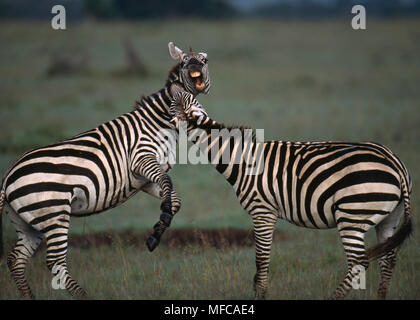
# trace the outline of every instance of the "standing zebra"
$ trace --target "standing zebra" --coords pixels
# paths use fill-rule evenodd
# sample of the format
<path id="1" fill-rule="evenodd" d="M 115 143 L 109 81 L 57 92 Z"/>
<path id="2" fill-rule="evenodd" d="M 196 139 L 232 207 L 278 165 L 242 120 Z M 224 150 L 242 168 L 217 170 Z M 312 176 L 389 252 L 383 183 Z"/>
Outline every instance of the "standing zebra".
<path id="1" fill-rule="evenodd" d="M 148 238 L 147 245 L 151 252 L 158 244 L 160 237 L 181 205 L 180 200 L 173 190 L 171 180 L 167 173 L 172 165 L 163 161 L 173 152 L 166 142 L 165 137 L 157 133 L 165 129 L 176 133 L 175 127 L 170 121 L 171 86 L 187 91 L 195 96 L 200 93 L 208 93 L 210 86 L 206 53 L 184 53 L 172 43 L 168 43 L 170 55 L 179 62 L 171 71 L 164 87 L 155 93 L 141 99 L 137 104 L 135 110 L 72 138 L 27 152 L 18 158 L 3 178 L 0 193 L 0 214 L 4 208 L 17 231 L 18 239 L 16 245 L 7 258 L 7 264 L 20 292 L 23 297 L 33 297 L 24 273 L 28 260 L 33 254 L 45 236 L 47 247 L 46 263 L 54 276 L 60 271 L 61 278 L 70 294 L 84 297 L 85 292 L 71 277 L 67 271 L 66 258 L 70 217 L 80 217 L 98 213 L 121 204 L 140 190 L 162 199 L 160 220 L 154 227 L 154 233 Z"/>
<path id="2" fill-rule="evenodd" d="M 385 298 L 396 261 L 396 249 L 408 237 L 412 230 L 409 195 L 411 191 L 411 181 L 407 170 L 400 160 L 387 147 L 374 143 L 318 142 L 290 142 L 276 141 L 258 142 L 254 135 L 249 139 L 245 129 L 240 127 L 228 127 L 214 121 L 203 112 L 198 116 L 190 112 L 202 107 L 193 96 L 185 92 L 174 93 L 171 109 L 177 120 L 188 120 L 187 132 L 189 137 L 209 159 L 213 165 L 232 185 L 243 208 L 252 216 L 256 245 L 256 265 L 257 271 L 254 278 L 255 298 L 264 298 L 267 290 L 268 272 L 272 239 L 276 221 L 280 218 L 302 227 L 323 229 L 336 227 L 341 237 L 347 259 L 347 274 L 332 296 L 336 299 L 344 298 L 352 286 L 352 281 L 359 271 L 367 268 L 371 259 L 379 258 L 381 280 L 378 292 L 378 298 Z M 375 225 L 378 245 L 366 251 L 364 237 L 366 232 Z M 256 159 L 257 174 L 247 174 L 249 159 Z M 227 136 L 219 133 L 225 133 L 240 132 L 239 139 L 234 139 L 234 134 Z M 394 234 L 396 228 L 403 213 L 404 220 L 400 229 Z"/>

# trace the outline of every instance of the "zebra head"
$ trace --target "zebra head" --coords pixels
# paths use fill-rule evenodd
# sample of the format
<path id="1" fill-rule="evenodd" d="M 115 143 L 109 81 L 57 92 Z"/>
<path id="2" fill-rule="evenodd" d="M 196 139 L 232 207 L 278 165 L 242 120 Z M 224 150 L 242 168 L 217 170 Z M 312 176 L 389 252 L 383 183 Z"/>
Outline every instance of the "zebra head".
<path id="1" fill-rule="evenodd" d="M 209 75 L 208 66 L 207 54 L 202 52 L 196 53 L 190 52 L 185 54 L 182 50 L 175 46 L 173 42 L 170 42 L 168 45 L 170 54 L 173 59 L 179 62 L 180 66 L 179 72 L 181 80 L 186 90 L 195 96 L 201 93 L 208 94 L 210 87 L 210 79 Z"/>

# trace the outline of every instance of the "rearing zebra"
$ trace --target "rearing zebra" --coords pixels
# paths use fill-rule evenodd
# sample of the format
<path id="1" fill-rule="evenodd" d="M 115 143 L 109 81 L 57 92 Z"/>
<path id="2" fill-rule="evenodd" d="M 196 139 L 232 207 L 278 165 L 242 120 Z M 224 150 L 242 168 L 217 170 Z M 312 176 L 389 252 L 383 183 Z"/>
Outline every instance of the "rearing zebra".
<path id="1" fill-rule="evenodd" d="M 208 93 L 210 86 L 206 53 L 185 53 L 169 42 L 169 53 L 178 63 L 171 71 L 164 87 L 155 93 L 141 99 L 137 104 L 135 110 L 72 138 L 27 152 L 15 161 L 3 178 L 0 193 L 0 215 L 4 206 L 19 236 L 16 245 L 7 258 L 7 264 L 20 292 L 23 297 L 34 297 L 24 275 L 28 260 L 33 254 L 45 236 L 47 244 L 47 267 L 56 275 L 59 268 L 66 288 L 73 295 L 85 295 L 84 290 L 72 279 L 67 270 L 66 258 L 70 217 L 78 217 L 99 213 L 122 203 L 141 190 L 162 199 L 160 220 L 154 227 L 154 233 L 148 238 L 147 245 L 151 252 L 158 244 L 160 237 L 181 205 L 180 199 L 173 190 L 171 179 L 167 173 L 172 165 L 162 160 L 175 151 L 170 149 L 163 136 L 159 134 L 163 129 L 170 130 L 176 134 L 175 126 L 170 122 L 169 108 L 172 97 L 171 86 L 187 91 L 195 96 L 200 93 Z"/>
<path id="2" fill-rule="evenodd" d="M 275 223 L 280 218 L 302 227 L 323 229 L 328 228 L 338 228 L 347 258 L 347 274 L 332 296 L 336 299 L 343 298 L 351 288 L 353 278 L 358 274 L 362 267 L 366 269 L 371 259 L 380 258 L 381 281 L 378 292 L 378 298 L 385 298 L 396 261 L 396 249 L 408 237 L 412 230 L 409 195 L 411 191 L 411 181 L 407 170 L 403 164 L 387 147 L 374 143 L 320 142 L 292 142 L 274 141 L 258 142 L 254 135 L 247 135 L 245 128 L 225 126 L 210 119 L 193 96 L 185 92 L 174 93 L 171 110 L 177 120 L 188 120 L 187 132 L 189 137 L 208 158 L 213 165 L 232 185 L 243 208 L 252 216 L 256 245 L 256 263 L 257 271 L 254 278 L 255 298 L 264 298 L 267 288 L 270 253 Z M 378 245 L 366 251 L 364 237 L 366 232 L 375 225 Z M 256 174 L 248 174 L 250 159 L 255 159 Z M 396 228 L 403 213 L 404 220 L 400 229 L 394 234 Z M 222 135 L 236 131 L 231 135 Z"/>

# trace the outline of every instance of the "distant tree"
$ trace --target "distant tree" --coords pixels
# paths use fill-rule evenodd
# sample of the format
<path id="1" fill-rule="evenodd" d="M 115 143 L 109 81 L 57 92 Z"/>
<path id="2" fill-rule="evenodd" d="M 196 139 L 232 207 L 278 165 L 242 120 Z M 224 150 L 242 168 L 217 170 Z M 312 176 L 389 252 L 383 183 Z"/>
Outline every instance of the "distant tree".
<path id="1" fill-rule="evenodd" d="M 89 16 L 93 16 L 99 19 L 110 19 L 115 18 L 119 16 L 119 14 L 116 8 L 115 1 L 113 0 L 86 0 L 85 3 L 85 8 L 86 12 Z"/>
<path id="2" fill-rule="evenodd" d="M 405 0 L 335 0 L 328 1 L 310 0 L 303 0 L 297 1 L 289 0 L 285 0 L 280 2 L 271 2 L 255 7 L 254 14 L 263 17 L 288 17 L 293 18 L 326 17 L 347 16 L 351 12 L 351 8 L 355 5 L 364 5 L 369 15 L 384 17 L 403 15 L 416 15 L 420 14 L 420 0 L 413 0 L 409 1 Z"/>
<path id="3" fill-rule="evenodd" d="M 47 20 L 52 18 L 51 10 L 54 5 L 61 5 L 65 6 L 66 12 L 66 17 L 68 21 L 76 21 L 82 19 L 84 15 L 84 8 L 85 0 L 35 0 L 37 1 L 29 0 L 0 0 L 0 16 L 9 18 L 28 19 L 32 19 Z"/>
<path id="4" fill-rule="evenodd" d="M 65 6 L 68 21 L 81 20 L 84 16 L 92 16 L 98 19 L 138 19 L 180 17 L 223 18 L 229 18 L 239 15 L 239 0 L 35 0 L 0 0 L 0 17 L 27 19 L 51 19 L 51 10 L 52 6 L 60 4 Z M 312 0 L 272 0 L 271 2 L 265 1 L 259 4 L 256 0 L 252 10 L 242 14 L 249 16 L 296 18 L 327 17 L 348 16 L 353 5 L 358 4 L 364 5 L 369 16 L 389 17 L 403 15 L 407 16 L 420 14 L 420 0 L 332 0 L 328 1 Z"/>
<path id="5" fill-rule="evenodd" d="M 129 19 L 138 19 L 164 17 L 191 16 L 214 18 L 233 16 L 237 12 L 232 5 L 226 0 L 179 0 L 175 1 L 165 0 L 113 0 L 86 0 L 86 9 L 87 13 L 100 19 L 110 19 L 114 18 Z"/>

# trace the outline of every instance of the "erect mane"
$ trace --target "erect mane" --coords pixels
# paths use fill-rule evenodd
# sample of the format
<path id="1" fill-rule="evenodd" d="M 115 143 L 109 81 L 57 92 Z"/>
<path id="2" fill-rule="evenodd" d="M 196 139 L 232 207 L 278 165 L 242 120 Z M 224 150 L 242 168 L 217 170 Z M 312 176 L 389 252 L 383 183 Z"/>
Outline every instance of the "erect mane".
<path id="1" fill-rule="evenodd" d="M 180 64 L 181 63 L 178 63 L 171 68 L 168 74 L 168 77 L 165 84 L 166 87 L 170 87 L 170 86 L 173 82 L 178 81 L 181 79 L 177 78 L 179 74 Z M 149 96 L 145 96 L 144 93 L 139 100 L 135 100 L 134 107 L 133 105 L 133 110 L 137 110 L 142 108 L 143 107 L 144 107 L 143 101 L 146 101 L 147 103 L 147 100 L 150 95 Z M 175 77 L 174 78 L 174 73 L 177 76 Z"/>
<path id="2" fill-rule="evenodd" d="M 179 69 L 181 64 L 179 63 L 178 63 L 172 67 L 168 73 L 168 77 L 169 76 L 174 72 L 177 72 Z"/>
<path id="3" fill-rule="evenodd" d="M 239 130 L 244 137 L 250 133 L 245 132 L 245 130 L 251 130 L 251 137 L 252 141 L 256 142 L 256 131 L 250 127 L 249 126 L 237 125 L 225 125 L 224 123 L 220 123 L 215 121 L 209 121 L 209 122 L 202 124 L 198 124 L 194 122 L 194 129 L 199 129 L 203 130 L 207 132 L 207 134 L 211 134 L 211 130 L 215 129 L 220 131 L 224 130 L 224 129 L 229 131 L 230 132 L 233 130 Z M 187 121 L 192 122 L 192 119 Z"/>
<path id="4" fill-rule="evenodd" d="M 177 74 L 175 75 L 179 76 L 179 70 L 181 66 L 181 64 L 179 63 L 175 65 L 174 65 L 170 70 L 168 74 L 168 78 L 166 82 L 166 85 L 169 86 L 172 82 L 177 81 L 181 80 L 179 79 L 175 79 L 173 76 L 173 74 Z"/>
<path id="5" fill-rule="evenodd" d="M 135 101 L 134 105 L 133 110 L 137 110 L 142 108 L 143 106 L 144 108 L 144 104 L 141 102 L 146 99 L 145 95 L 143 94 L 140 99 L 141 100 L 135 100 Z"/>
<path id="6" fill-rule="evenodd" d="M 225 129 L 229 130 L 240 129 L 238 130 L 243 131 L 246 129 L 252 129 L 251 127 L 242 125 L 234 125 L 236 124 L 231 125 L 227 125 L 223 123 L 214 121 L 209 121 L 205 123 L 201 124 L 198 124 L 192 120 L 188 120 L 189 122 L 194 124 L 194 127 L 206 130 L 216 129 L 220 130 Z"/>

